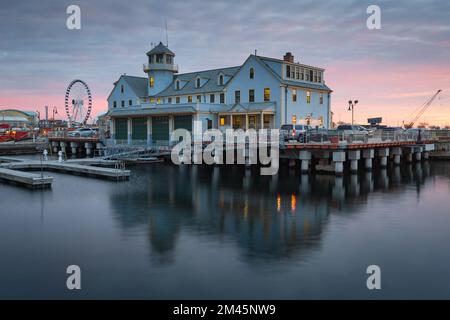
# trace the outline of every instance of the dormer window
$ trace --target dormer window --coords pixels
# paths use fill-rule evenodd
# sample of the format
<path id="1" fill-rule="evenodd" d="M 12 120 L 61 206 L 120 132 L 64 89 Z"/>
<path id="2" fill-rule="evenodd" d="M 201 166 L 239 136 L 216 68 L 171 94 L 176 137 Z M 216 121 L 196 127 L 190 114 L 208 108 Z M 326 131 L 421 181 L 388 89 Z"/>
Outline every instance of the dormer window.
<path id="1" fill-rule="evenodd" d="M 249 75 L 250 79 L 254 79 L 254 68 L 250 68 L 249 73 Z"/>
<path id="2" fill-rule="evenodd" d="M 200 88 L 201 86 L 201 81 L 199 77 L 197 77 L 196 80 L 196 88 Z"/>
<path id="3" fill-rule="evenodd" d="M 121 90 L 120 88 L 122 94 L 123 92 L 124 94 L 124 87 L 125 86 L 121 85 Z"/>
<path id="4" fill-rule="evenodd" d="M 223 85 L 224 83 L 224 76 L 221 74 L 219 77 L 219 85 Z"/>

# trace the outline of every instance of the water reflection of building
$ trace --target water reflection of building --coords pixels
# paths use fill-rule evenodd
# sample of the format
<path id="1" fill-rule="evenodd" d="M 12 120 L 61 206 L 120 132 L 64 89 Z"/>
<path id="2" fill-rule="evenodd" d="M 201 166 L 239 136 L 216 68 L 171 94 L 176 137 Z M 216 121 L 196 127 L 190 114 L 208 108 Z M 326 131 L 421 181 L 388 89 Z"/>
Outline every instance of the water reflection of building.
<path id="1" fill-rule="evenodd" d="M 242 249 L 242 254 L 249 262 L 264 259 L 285 259 L 295 255 L 307 256 L 320 246 L 321 237 L 330 214 L 351 215 L 361 211 L 361 206 L 365 206 L 370 192 L 403 192 L 405 184 L 415 183 L 419 189 L 430 172 L 429 165 L 425 163 L 403 168 L 402 172 L 395 168 L 390 168 L 387 172 L 337 178 L 328 176 L 301 176 L 292 172 L 280 172 L 279 178 L 259 176 L 258 171 L 250 173 L 242 167 L 201 167 L 158 165 L 135 170 L 130 183 L 111 195 L 111 201 L 117 218 L 124 229 L 142 228 L 148 232 L 152 251 L 152 256 L 163 262 L 170 261 L 181 232 L 194 233 L 208 241 L 212 238 L 233 243 Z"/>

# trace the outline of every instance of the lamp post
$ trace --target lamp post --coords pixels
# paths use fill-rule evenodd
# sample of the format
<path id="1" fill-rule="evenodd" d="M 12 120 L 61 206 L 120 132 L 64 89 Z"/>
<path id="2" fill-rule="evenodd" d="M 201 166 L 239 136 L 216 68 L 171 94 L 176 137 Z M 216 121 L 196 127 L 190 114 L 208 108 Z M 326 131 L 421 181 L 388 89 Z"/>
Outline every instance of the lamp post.
<path id="1" fill-rule="evenodd" d="M 55 121 L 55 115 L 58 114 L 57 107 L 55 107 L 57 106 L 53 107 L 52 114 L 53 115 L 52 118 L 52 128 L 54 127 Z"/>
<path id="2" fill-rule="evenodd" d="M 349 106 L 348 111 L 351 111 L 352 113 L 352 120 L 351 124 L 354 125 L 354 109 L 357 104 L 358 104 L 358 100 L 353 100 L 355 101 L 349 100 Z"/>

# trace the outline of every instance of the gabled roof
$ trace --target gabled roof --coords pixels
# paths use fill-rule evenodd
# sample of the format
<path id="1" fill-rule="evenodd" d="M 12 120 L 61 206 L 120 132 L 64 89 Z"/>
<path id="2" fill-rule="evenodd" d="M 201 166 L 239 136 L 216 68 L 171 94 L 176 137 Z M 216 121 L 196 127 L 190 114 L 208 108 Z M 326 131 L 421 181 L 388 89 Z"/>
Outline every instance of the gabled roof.
<path id="1" fill-rule="evenodd" d="M 168 87 L 155 96 L 159 97 L 180 95 L 193 94 L 191 95 L 213 92 L 219 92 L 223 90 L 226 85 L 226 82 L 223 86 L 218 84 L 218 78 L 221 73 L 227 76 L 233 77 L 240 67 L 231 67 L 227 68 L 208 70 L 183 74 L 179 74 L 174 77 L 174 81 Z M 195 80 L 198 76 L 207 80 L 200 88 L 196 88 L 195 84 Z M 187 82 L 180 90 L 175 90 L 174 84 L 176 80 Z"/>
<path id="2" fill-rule="evenodd" d="M 125 75 L 121 75 L 121 77 L 115 82 L 114 83 L 114 87 L 107 99 L 108 100 L 119 82 L 122 79 L 128 84 L 131 89 L 135 94 L 139 98 L 148 96 L 148 89 L 147 87 L 148 83 L 148 79 L 143 77 L 129 76 Z"/>
<path id="3" fill-rule="evenodd" d="M 130 87 L 136 95 L 138 97 L 146 97 L 148 94 L 148 86 L 147 88 L 148 83 L 148 79 L 143 77 L 127 76 L 122 76 L 125 81 Z"/>
<path id="4" fill-rule="evenodd" d="M 159 44 L 148 52 L 147 53 L 148 56 L 154 54 L 169 54 L 173 56 L 175 56 L 175 54 L 166 46 L 161 42 Z"/>

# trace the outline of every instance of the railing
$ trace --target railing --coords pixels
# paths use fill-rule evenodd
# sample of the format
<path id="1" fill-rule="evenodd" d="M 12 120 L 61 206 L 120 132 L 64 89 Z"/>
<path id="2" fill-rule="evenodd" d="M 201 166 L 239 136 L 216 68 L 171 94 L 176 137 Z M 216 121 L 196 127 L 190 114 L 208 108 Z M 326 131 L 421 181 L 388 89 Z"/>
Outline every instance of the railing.
<path id="1" fill-rule="evenodd" d="M 392 131 L 378 130 L 368 133 L 355 133 L 346 131 L 328 130 L 321 130 L 312 130 L 302 134 L 299 137 L 298 143 L 348 143 L 346 144 L 358 143 L 396 142 L 407 141 L 415 142 L 419 140 L 438 140 L 438 138 L 446 137 L 450 137 L 450 131 L 447 130 L 438 132 L 429 130 L 424 130 L 419 132 L 419 130 L 403 131 Z M 280 134 L 280 139 L 284 141 L 284 137 Z"/>
<path id="2" fill-rule="evenodd" d="M 150 71 L 151 70 L 168 70 L 178 73 L 178 65 L 169 64 L 161 63 L 144 63 L 143 66 L 143 71 L 146 72 Z"/>

